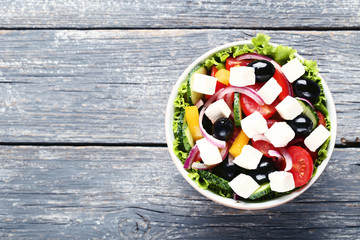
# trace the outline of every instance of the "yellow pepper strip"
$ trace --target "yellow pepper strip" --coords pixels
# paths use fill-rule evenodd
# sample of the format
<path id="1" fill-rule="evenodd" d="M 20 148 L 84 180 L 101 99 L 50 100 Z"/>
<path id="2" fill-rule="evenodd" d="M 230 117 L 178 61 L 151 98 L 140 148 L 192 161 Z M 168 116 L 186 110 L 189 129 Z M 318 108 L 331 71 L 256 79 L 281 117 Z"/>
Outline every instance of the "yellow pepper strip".
<path id="1" fill-rule="evenodd" d="M 230 71 L 226 69 L 220 69 L 216 72 L 215 76 L 219 82 L 220 82 L 226 85 L 230 85 L 229 84 Z"/>
<path id="2" fill-rule="evenodd" d="M 185 107 L 185 118 L 189 128 L 191 134 L 195 142 L 196 141 L 200 139 L 203 138 L 202 134 L 200 130 L 199 121 L 199 115 L 198 108 L 195 106 L 187 106 L 189 107 Z"/>
<path id="3" fill-rule="evenodd" d="M 246 135 L 242 129 L 239 134 L 236 138 L 234 142 L 229 151 L 229 152 L 232 156 L 237 157 L 241 152 L 243 147 L 248 144 L 249 140 L 249 139 Z"/>

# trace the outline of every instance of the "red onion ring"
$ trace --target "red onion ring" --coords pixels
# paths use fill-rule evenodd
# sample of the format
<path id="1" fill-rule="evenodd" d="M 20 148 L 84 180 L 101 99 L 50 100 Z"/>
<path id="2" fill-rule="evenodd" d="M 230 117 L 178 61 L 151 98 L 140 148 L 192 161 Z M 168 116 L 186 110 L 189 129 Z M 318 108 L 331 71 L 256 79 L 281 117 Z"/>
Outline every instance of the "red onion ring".
<path id="1" fill-rule="evenodd" d="M 230 166 L 234 165 L 234 162 L 233 162 L 235 158 L 233 155 L 229 154 L 228 157 L 228 163 Z"/>
<path id="2" fill-rule="evenodd" d="M 208 170 L 209 168 L 209 166 L 203 163 L 197 162 L 193 162 L 191 166 L 192 169 L 204 170 Z"/>
<path id="3" fill-rule="evenodd" d="M 184 166 L 182 166 L 186 169 L 190 169 L 192 164 L 193 163 L 196 156 L 199 152 L 198 146 L 196 145 L 190 150 L 189 155 L 185 161 Z"/>
<path id="4" fill-rule="evenodd" d="M 224 160 L 228 154 L 229 150 L 229 144 L 226 143 L 226 147 L 221 149 L 220 155 L 221 153 L 222 160 Z"/>
<path id="5" fill-rule="evenodd" d="M 265 103 L 263 100 L 254 89 L 247 87 L 243 87 L 229 86 L 225 88 L 217 98 L 217 100 L 224 98 L 226 94 L 231 93 L 237 92 L 241 94 L 244 94 L 248 96 L 252 99 L 258 104 L 260 105 L 264 105 Z"/>
<path id="6" fill-rule="evenodd" d="M 308 100 L 304 98 L 297 97 L 294 99 L 297 99 L 307 103 L 307 105 L 308 103 L 310 107 L 311 106 L 315 111 L 315 109 L 312 103 Z"/>
<path id="7" fill-rule="evenodd" d="M 252 140 L 255 141 L 255 142 L 260 140 L 265 141 L 270 143 L 269 139 L 264 135 L 262 134 L 257 134 L 253 136 Z"/>
<path id="8" fill-rule="evenodd" d="M 202 106 L 204 105 L 204 103 L 202 99 L 199 99 L 195 105 L 198 109 Z"/>
<path id="9" fill-rule="evenodd" d="M 279 148 L 280 153 L 281 153 L 284 158 L 286 163 L 286 167 L 285 167 L 284 171 L 288 171 L 292 169 L 292 159 L 286 148 Z"/>

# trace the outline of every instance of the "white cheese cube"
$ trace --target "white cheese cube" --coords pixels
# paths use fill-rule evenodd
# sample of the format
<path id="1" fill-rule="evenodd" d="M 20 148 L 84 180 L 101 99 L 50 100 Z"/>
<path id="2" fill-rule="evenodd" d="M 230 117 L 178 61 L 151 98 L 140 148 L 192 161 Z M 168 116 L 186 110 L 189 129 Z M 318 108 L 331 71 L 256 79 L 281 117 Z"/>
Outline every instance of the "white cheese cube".
<path id="1" fill-rule="evenodd" d="M 236 157 L 233 162 L 239 166 L 246 169 L 251 170 L 256 169 L 263 155 L 264 154 L 250 145 L 245 145 L 242 149 L 242 150 L 239 156 Z"/>
<path id="2" fill-rule="evenodd" d="M 204 138 L 201 139 L 196 141 L 196 146 L 197 144 L 200 154 L 200 156 L 205 165 L 214 165 L 219 163 L 222 162 L 222 158 L 219 150 L 218 147 L 217 147 Z"/>
<path id="3" fill-rule="evenodd" d="M 285 122 L 275 122 L 268 131 L 264 134 L 269 140 L 273 146 L 277 148 L 280 147 L 284 147 L 295 137 L 295 133 L 291 127 Z"/>
<path id="4" fill-rule="evenodd" d="M 271 190 L 278 192 L 286 192 L 291 190 L 295 188 L 295 184 L 294 179 L 292 173 L 283 171 L 276 171 L 269 174 L 268 177 L 270 181 L 270 186 Z"/>
<path id="5" fill-rule="evenodd" d="M 192 90 L 196 92 L 209 95 L 213 95 L 215 92 L 217 80 L 217 78 L 208 75 L 196 73 L 194 75 L 194 79 L 192 83 Z"/>
<path id="6" fill-rule="evenodd" d="M 261 134 L 265 133 L 268 129 L 266 120 L 265 119 L 259 112 L 255 111 L 255 112 L 246 117 L 241 120 L 241 125 L 244 132 L 249 138 L 251 138 L 257 134 Z"/>
<path id="7" fill-rule="evenodd" d="M 292 83 L 299 78 L 304 74 L 305 74 L 305 68 L 298 58 L 295 58 L 282 66 L 282 70 L 284 74 L 290 83 Z"/>
<path id="8" fill-rule="evenodd" d="M 237 67 L 234 67 L 230 68 L 230 74 L 229 81 L 230 85 L 235 86 L 242 87 L 252 85 L 256 84 L 255 83 L 255 68 L 251 67 L 241 66 Z"/>
<path id="9" fill-rule="evenodd" d="M 224 100 L 225 99 L 221 99 L 209 105 L 207 109 L 205 110 L 205 114 L 211 121 L 213 123 L 218 119 L 222 117 L 224 117 L 228 118 L 230 115 L 231 114 L 231 110 Z"/>
<path id="10" fill-rule="evenodd" d="M 255 192 L 260 186 L 253 178 L 245 174 L 239 174 L 239 175 L 229 182 L 229 186 L 232 188 L 235 193 L 241 197 L 245 198 L 245 199 L 251 196 L 251 194 Z"/>
<path id="11" fill-rule="evenodd" d="M 304 143 L 305 145 L 310 151 L 315 152 L 317 148 L 319 148 L 330 136 L 330 132 L 321 124 L 313 130 L 310 134 L 310 135 L 305 138 Z"/>
<path id="12" fill-rule="evenodd" d="M 298 101 L 294 98 L 290 96 L 288 96 L 284 99 L 275 107 L 277 111 L 283 119 L 288 120 L 292 120 L 303 112 L 303 108 Z"/>
<path id="13" fill-rule="evenodd" d="M 263 99 L 266 104 L 271 104 L 278 96 L 282 91 L 282 87 L 277 83 L 276 79 L 272 78 L 266 82 L 261 88 L 261 89 L 257 91 L 257 94 Z"/>

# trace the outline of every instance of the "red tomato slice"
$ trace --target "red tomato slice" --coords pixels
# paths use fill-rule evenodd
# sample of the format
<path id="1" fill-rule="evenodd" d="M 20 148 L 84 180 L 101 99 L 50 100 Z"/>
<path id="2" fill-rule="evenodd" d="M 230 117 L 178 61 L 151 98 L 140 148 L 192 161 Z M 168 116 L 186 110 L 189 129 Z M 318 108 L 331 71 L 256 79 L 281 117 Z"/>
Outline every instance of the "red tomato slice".
<path id="1" fill-rule="evenodd" d="M 293 163 L 292 169 L 288 172 L 291 172 L 293 175 L 295 183 L 295 187 L 299 187 L 305 185 L 310 179 L 312 175 L 313 171 L 313 162 L 311 157 L 308 151 L 307 152 L 304 148 L 297 146 L 292 146 L 287 149 L 287 150 L 290 155 L 292 159 L 292 165 Z"/>
<path id="2" fill-rule="evenodd" d="M 257 104 L 254 100 L 247 96 L 243 94 L 242 93 L 240 98 L 241 106 L 241 107 L 246 116 L 247 116 L 251 114 L 256 111 L 258 111 L 265 119 L 269 119 L 271 117 L 276 113 L 276 109 L 275 108 L 280 101 L 278 97 L 271 105 L 266 105 L 266 104 L 261 106 Z M 265 84 L 263 83 L 257 83 L 254 85 L 248 87 L 254 88 L 252 89 L 258 90 Z"/>
<path id="3" fill-rule="evenodd" d="M 290 95 L 290 93 L 289 89 L 291 89 L 290 86 L 291 86 L 287 79 L 285 79 L 283 75 L 277 70 L 276 70 L 274 75 L 273 78 L 275 78 L 277 82 L 282 88 L 282 92 L 280 93 L 278 98 L 281 100 L 283 100 L 286 96 Z"/>
<path id="4" fill-rule="evenodd" d="M 229 70 L 233 67 L 238 65 L 241 66 L 246 66 L 251 62 L 255 60 L 237 60 L 237 59 L 232 57 L 228 57 L 226 60 L 226 69 Z"/>
<path id="5" fill-rule="evenodd" d="M 326 121 L 324 116 L 320 111 L 316 111 L 317 115 L 319 119 L 319 121 L 318 125 L 320 125 L 320 124 L 324 126 L 325 128 L 326 126 Z"/>
<path id="6" fill-rule="evenodd" d="M 273 119 L 268 119 L 267 122 L 268 129 L 269 128 L 276 122 L 279 122 L 277 120 Z"/>
<path id="7" fill-rule="evenodd" d="M 263 153 L 264 156 L 271 158 L 272 156 L 269 155 L 269 150 L 273 150 L 277 151 L 277 149 L 270 143 L 266 141 L 262 140 L 260 140 L 256 141 L 252 140 L 252 146 L 256 149 Z"/>
<path id="8" fill-rule="evenodd" d="M 214 77 L 215 77 L 215 75 L 218 70 L 214 64 L 211 69 L 211 76 Z"/>

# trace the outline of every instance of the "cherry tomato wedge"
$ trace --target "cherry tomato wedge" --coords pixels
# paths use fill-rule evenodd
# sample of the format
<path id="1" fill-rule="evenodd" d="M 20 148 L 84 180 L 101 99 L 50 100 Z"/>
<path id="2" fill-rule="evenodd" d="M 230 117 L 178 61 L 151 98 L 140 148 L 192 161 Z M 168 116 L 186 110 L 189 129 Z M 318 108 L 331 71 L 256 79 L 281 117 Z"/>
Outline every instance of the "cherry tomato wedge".
<path id="1" fill-rule="evenodd" d="M 320 125 L 320 124 L 324 126 L 325 128 L 326 126 L 326 121 L 324 116 L 320 111 L 316 111 L 316 113 L 319 119 L 319 121 L 318 125 Z"/>
<path id="2" fill-rule="evenodd" d="M 277 120 L 273 119 L 268 119 L 267 122 L 267 127 L 270 128 L 275 122 L 279 122 Z"/>
<path id="3" fill-rule="evenodd" d="M 276 113 L 276 109 L 275 108 L 280 101 L 278 97 L 271 105 L 266 105 L 266 104 L 261 106 L 254 101 L 254 100 L 247 96 L 243 94 L 242 93 L 240 99 L 241 107 L 246 116 L 250 115 L 251 114 L 256 111 L 258 111 L 265 119 L 269 119 L 271 117 Z M 248 87 L 258 90 L 265 84 L 263 83 L 257 83 L 254 85 Z"/>
<path id="4" fill-rule="evenodd" d="M 215 75 L 218 70 L 214 64 L 211 69 L 211 76 L 214 77 L 215 77 Z"/>
<path id="5" fill-rule="evenodd" d="M 278 98 L 281 100 L 283 100 L 286 96 L 290 95 L 291 86 L 287 79 L 276 69 L 273 78 L 275 78 L 277 82 L 282 88 L 282 92 L 280 93 Z"/>
<path id="6" fill-rule="evenodd" d="M 233 67 L 238 65 L 241 66 L 246 66 L 251 62 L 255 60 L 237 60 L 237 59 L 232 57 L 228 57 L 226 60 L 226 69 L 229 70 Z"/>
<path id="7" fill-rule="evenodd" d="M 287 150 L 290 155 L 292 159 L 292 165 L 293 163 L 292 169 L 288 172 L 291 172 L 293 175 L 295 183 L 295 187 L 299 187 L 305 185 L 310 179 L 312 175 L 313 171 L 313 161 L 308 151 L 307 152 L 304 148 L 297 146 L 292 146 L 287 149 Z"/>
<path id="8" fill-rule="evenodd" d="M 264 156 L 271 158 L 273 156 L 270 156 L 268 152 L 271 150 L 273 150 L 277 151 L 277 149 L 270 143 L 266 141 L 262 140 L 260 140 L 256 141 L 252 140 L 252 146 L 256 149 L 263 153 Z"/>

